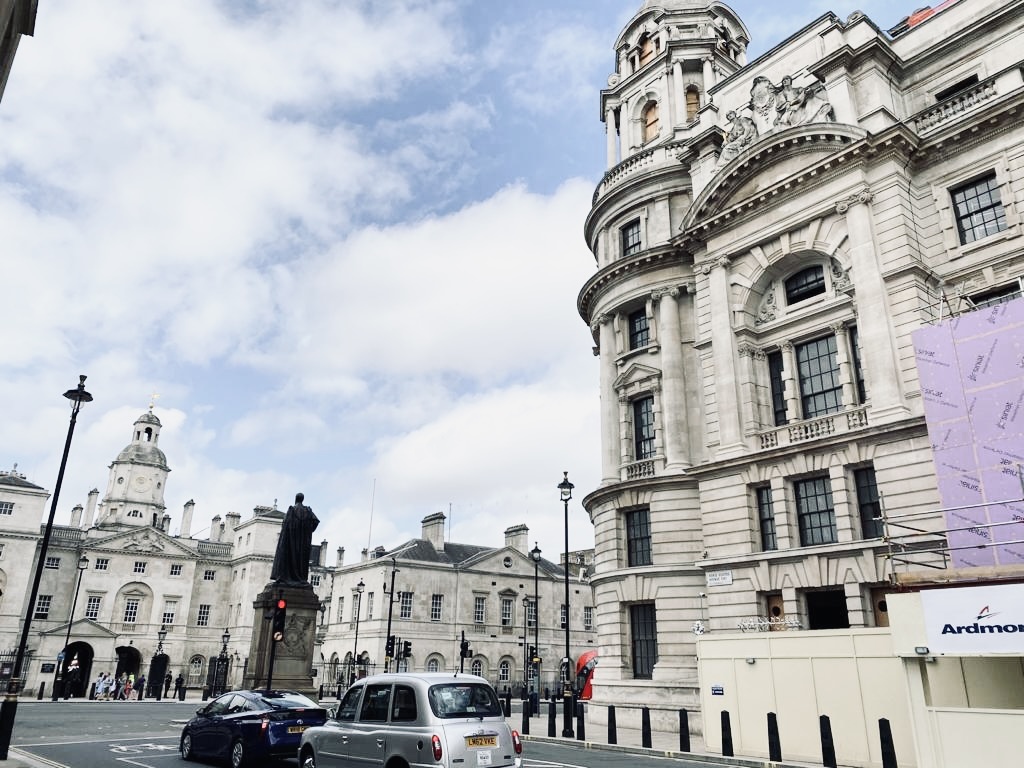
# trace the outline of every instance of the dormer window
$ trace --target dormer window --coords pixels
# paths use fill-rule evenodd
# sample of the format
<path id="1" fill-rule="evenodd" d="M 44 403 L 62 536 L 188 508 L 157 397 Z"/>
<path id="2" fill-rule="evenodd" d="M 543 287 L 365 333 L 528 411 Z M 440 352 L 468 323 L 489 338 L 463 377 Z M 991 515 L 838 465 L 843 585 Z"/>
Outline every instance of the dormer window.
<path id="1" fill-rule="evenodd" d="M 660 125 L 658 103 L 652 101 L 647 104 L 642 112 L 643 130 L 643 139 L 644 143 L 651 141 L 659 137 L 660 129 Z"/>
<path id="2" fill-rule="evenodd" d="M 801 270 L 786 280 L 784 285 L 787 304 L 794 304 L 825 292 L 825 282 L 824 271 L 821 264 Z"/>

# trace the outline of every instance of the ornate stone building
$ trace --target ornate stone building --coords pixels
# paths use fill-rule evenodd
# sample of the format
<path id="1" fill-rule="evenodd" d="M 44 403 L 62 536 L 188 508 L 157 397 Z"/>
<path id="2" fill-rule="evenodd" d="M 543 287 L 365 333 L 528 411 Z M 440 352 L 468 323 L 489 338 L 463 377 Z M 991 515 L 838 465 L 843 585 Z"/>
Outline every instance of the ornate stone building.
<path id="1" fill-rule="evenodd" d="M 2 98 L 20 40 L 23 35 L 33 35 L 37 8 L 37 0 L 0 0 L 0 98 Z"/>
<path id="2" fill-rule="evenodd" d="M 881 517 L 936 511 L 940 501 L 911 332 L 944 316 L 1020 296 L 1024 262 L 1020 209 L 1024 202 L 1024 134 L 1019 117 L 1023 97 L 1020 0 L 952 2 L 886 33 L 860 12 L 843 20 L 830 13 L 808 22 L 754 62 L 744 59 L 750 32 L 726 4 L 693 0 L 646 0 L 615 42 L 616 68 L 599 98 L 607 133 L 607 171 L 596 188 L 584 232 L 597 267 L 578 295 L 578 310 L 593 333 L 600 359 L 602 482 L 584 501 L 595 528 L 594 590 L 601 663 L 595 682 L 595 703 L 643 702 L 662 710 L 662 726 L 671 730 L 677 707 L 700 710 L 697 638 L 747 629 L 819 631 L 885 627 L 892 570 Z M 930 531 L 944 526 L 938 515 L 923 515 L 915 524 Z"/>
<path id="3" fill-rule="evenodd" d="M 151 409 L 135 420 L 130 441 L 110 465 L 105 493 L 90 491 L 86 504 L 71 509 L 69 525 L 54 524 L 35 606 L 25 669 L 26 690 L 33 693 L 43 681 L 49 691 L 57 673 L 75 661 L 85 681 L 94 680 L 100 672 L 150 675 L 152 664 L 184 676 L 190 688 L 207 686 L 217 657 L 226 652 L 229 661 L 228 684 L 240 682 L 250 644 L 254 597 L 268 583 L 283 512 L 273 507 L 257 507 L 246 520 L 234 512 L 213 516 L 204 539 L 193 535 L 194 501 L 184 504 L 178 530 L 172 534 L 163 498 L 170 469 L 159 443 L 161 422 Z M 0 649 L 16 648 L 36 563 L 49 493 L 13 469 L 0 474 Z M 311 580 L 322 600 L 327 600 L 330 588 L 324 543 L 313 547 Z"/>

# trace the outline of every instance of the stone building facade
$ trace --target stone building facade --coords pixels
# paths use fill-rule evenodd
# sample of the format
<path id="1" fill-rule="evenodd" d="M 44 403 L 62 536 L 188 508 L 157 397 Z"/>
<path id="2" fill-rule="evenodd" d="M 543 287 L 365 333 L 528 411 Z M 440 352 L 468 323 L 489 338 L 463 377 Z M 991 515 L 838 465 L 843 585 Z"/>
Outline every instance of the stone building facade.
<path id="1" fill-rule="evenodd" d="M 810 21 L 754 62 L 744 58 L 751 32 L 725 4 L 693 0 L 647 0 L 615 41 L 617 67 L 600 96 L 609 168 L 597 186 L 584 231 L 597 268 L 578 296 L 578 311 L 593 333 L 600 359 L 602 482 L 584 501 L 595 527 L 594 591 L 601 663 L 594 703 L 643 702 L 663 709 L 668 727 L 677 707 L 700 710 L 697 639 L 708 633 L 885 627 L 892 571 L 882 517 L 936 511 L 940 500 L 910 333 L 947 315 L 1020 296 L 1024 262 L 1020 213 L 1024 200 L 1024 133 L 1018 115 L 1024 97 L 1019 0 L 960 0 L 886 33 L 860 12 L 843 20 L 830 13 Z M 944 527 L 938 515 L 916 521 L 928 531 Z"/>
<path id="2" fill-rule="evenodd" d="M 211 686 L 218 657 L 228 655 L 227 687 L 241 685 L 247 669 L 257 596 L 268 585 L 284 512 L 274 506 L 256 507 L 246 519 L 234 512 L 213 515 L 208 526 L 194 533 L 196 504 L 191 500 L 183 506 L 178 530 L 172 533 L 164 496 L 171 469 L 159 445 L 161 422 L 151 409 L 134 421 L 130 442 L 110 464 L 105 491 L 91 490 L 84 505 L 74 505 L 67 524 L 54 524 L 33 614 L 24 678 L 26 695 L 36 693 L 43 682 L 49 692 L 67 667 L 78 666 L 83 681 L 95 680 L 100 672 L 150 675 L 154 665 L 185 677 L 189 689 Z M 421 536 L 387 552 L 381 546 L 348 565 L 341 547 L 333 564 L 327 564 L 327 540 L 312 546 L 309 578 L 320 604 L 312 675 L 331 694 L 352 675 L 384 670 L 391 571 L 396 569 L 391 632 L 414 645 L 402 668 L 452 670 L 459 667 L 462 631 L 473 652 L 464 667 L 518 690 L 526 676 L 524 654 L 532 644 L 539 646 L 541 685 L 555 681 L 564 649 L 564 569 L 530 549 L 526 525 L 508 527 L 502 547 L 445 542 L 443 513 L 424 518 Z M 0 662 L 14 658 L 39 553 L 50 493 L 15 469 L 0 472 Z M 595 646 L 593 603 L 587 573 L 593 552 L 570 552 L 570 656 Z"/>

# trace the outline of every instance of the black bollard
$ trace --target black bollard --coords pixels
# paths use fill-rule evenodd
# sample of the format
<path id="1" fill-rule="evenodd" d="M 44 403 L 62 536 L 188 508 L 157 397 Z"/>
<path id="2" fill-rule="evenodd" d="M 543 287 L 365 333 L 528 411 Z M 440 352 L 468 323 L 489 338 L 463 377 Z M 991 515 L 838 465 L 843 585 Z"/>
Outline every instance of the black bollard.
<path id="1" fill-rule="evenodd" d="M 530 722 L 529 705 L 527 701 L 523 711 L 522 716 L 522 720 L 521 733 L 525 735 L 530 735 Z"/>
<path id="2" fill-rule="evenodd" d="M 608 724 L 607 728 L 608 732 L 607 743 L 611 745 L 617 744 L 617 735 L 616 716 L 615 705 L 608 705 Z"/>
<path id="3" fill-rule="evenodd" d="M 204 686 L 202 692 L 202 701 L 206 702 L 209 698 L 209 694 L 210 692 L 208 687 Z"/>
<path id="4" fill-rule="evenodd" d="M 822 762 L 823 768 L 837 768 L 837 763 L 833 739 L 830 722 L 830 718 L 826 715 L 819 716 L 820 735 L 822 754 Z"/>
<path id="5" fill-rule="evenodd" d="M 318 701 L 323 699 L 324 687 L 323 683 L 319 685 L 318 694 Z"/>
<path id="6" fill-rule="evenodd" d="M 585 715 L 584 706 L 582 702 L 577 701 L 575 706 L 576 708 L 576 737 L 578 741 L 585 741 Z"/>
<path id="7" fill-rule="evenodd" d="M 40 684 L 39 690 L 37 696 L 37 700 L 42 700 L 44 696 L 45 686 L 45 681 Z"/>
<path id="8" fill-rule="evenodd" d="M 652 748 L 652 741 L 650 717 L 650 709 L 644 706 L 641 710 L 641 734 L 642 746 L 645 748 Z"/>
<path id="9" fill-rule="evenodd" d="M 898 768 L 894 744 L 889 720 L 885 718 L 880 718 L 879 723 L 882 763 L 883 768 Z"/>
<path id="10" fill-rule="evenodd" d="M 690 742 L 690 737 L 688 725 L 688 713 L 686 709 L 679 709 L 679 750 L 686 753 L 690 752 L 691 747 Z"/>
<path id="11" fill-rule="evenodd" d="M 94 682 L 90 687 L 88 699 L 91 700 L 95 700 L 95 695 L 96 685 Z"/>
<path id="12" fill-rule="evenodd" d="M 506 688 L 504 699 L 504 714 L 506 718 L 511 717 L 511 692 Z"/>
<path id="13" fill-rule="evenodd" d="M 556 733 L 556 713 L 557 715 L 556 703 L 554 699 L 553 699 L 548 702 L 548 737 L 555 737 Z"/>
<path id="14" fill-rule="evenodd" d="M 729 712 L 725 710 L 721 710 L 721 717 L 722 745 L 722 755 L 729 757 L 734 756 L 733 745 Z"/>
<path id="15" fill-rule="evenodd" d="M 767 716 L 769 760 L 775 762 L 782 762 L 781 746 L 776 713 L 770 711 Z"/>
<path id="16" fill-rule="evenodd" d="M 181 701 L 185 701 L 186 690 L 186 686 L 182 686 L 179 690 L 178 697 L 180 702 Z"/>

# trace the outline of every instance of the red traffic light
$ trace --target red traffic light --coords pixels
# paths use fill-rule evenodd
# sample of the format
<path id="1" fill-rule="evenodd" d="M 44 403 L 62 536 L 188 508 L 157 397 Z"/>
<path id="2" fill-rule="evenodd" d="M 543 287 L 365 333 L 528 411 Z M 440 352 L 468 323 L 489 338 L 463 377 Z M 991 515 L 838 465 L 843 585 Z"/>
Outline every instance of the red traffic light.
<path id="1" fill-rule="evenodd" d="M 277 600 L 276 606 L 278 610 L 282 610 L 286 609 L 287 603 L 286 599 L 281 598 Z"/>

